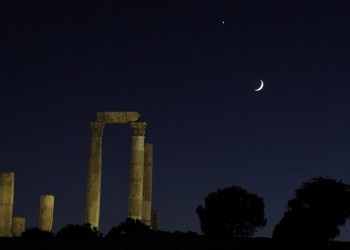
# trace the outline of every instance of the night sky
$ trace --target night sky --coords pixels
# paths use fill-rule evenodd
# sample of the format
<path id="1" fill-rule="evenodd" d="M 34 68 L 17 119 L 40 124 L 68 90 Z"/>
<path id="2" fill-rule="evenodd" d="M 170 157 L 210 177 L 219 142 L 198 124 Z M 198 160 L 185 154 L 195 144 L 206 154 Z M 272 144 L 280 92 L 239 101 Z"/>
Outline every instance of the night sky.
<path id="1" fill-rule="evenodd" d="M 270 237 L 273 229 L 283 215 L 287 201 L 294 197 L 294 192 L 304 182 L 314 177 L 327 176 L 350 184 L 350 1 L 299 0 L 289 1 L 206 0 L 84 1 L 25 1 L 5 0 L 0 2 L 0 104 L 1 110 L 0 137 L 0 171 L 15 171 L 14 216 L 26 217 L 28 227 L 36 227 L 38 223 L 40 194 L 55 194 L 54 232 L 67 224 L 83 224 L 85 219 L 85 202 L 90 136 L 89 122 L 95 120 L 97 111 L 136 111 L 147 124 L 145 141 L 154 145 L 153 180 L 153 209 L 159 210 L 159 229 L 167 231 L 201 231 L 195 210 L 208 193 L 236 184 L 264 199 L 267 226 L 256 235 Z M 132 130 L 130 124 L 108 124 L 105 129 L 103 145 L 102 188 L 100 230 L 105 233 L 112 227 L 125 220 L 127 213 Z M 350 241 L 350 225 L 341 229 L 341 236 L 337 239 Z M 261 79 L 266 85 L 260 93 L 254 91 L 260 84 Z"/>

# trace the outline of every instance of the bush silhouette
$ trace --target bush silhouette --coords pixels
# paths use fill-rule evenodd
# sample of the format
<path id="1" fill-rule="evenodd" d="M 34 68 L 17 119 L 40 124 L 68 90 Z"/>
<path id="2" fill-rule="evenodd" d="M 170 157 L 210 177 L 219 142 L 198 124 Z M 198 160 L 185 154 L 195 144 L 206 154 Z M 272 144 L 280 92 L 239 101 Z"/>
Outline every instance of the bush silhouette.
<path id="1" fill-rule="evenodd" d="M 218 190 L 205 197 L 205 205 L 197 207 L 196 212 L 198 215 L 200 220 L 202 232 L 206 235 L 213 236 L 239 236 L 248 237 L 254 235 L 258 228 L 264 227 L 266 223 L 264 212 L 264 204 L 263 199 L 254 194 L 249 193 L 241 187 L 233 186 L 228 188 Z"/>
<path id="2" fill-rule="evenodd" d="M 50 231 L 45 231 L 38 228 L 28 228 L 23 232 L 21 236 L 22 238 L 31 239 L 49 239 L 54 237 L 53 233 L 49 232 Z"/>
<path id="3" fill-rule="evenodd" d="M 350 186 L 333 179 L 318 177 L 320 178 L 314 178 L 307 182 L 303 183 L 300 189 L 296 190 L 294 199 L 290 200 L 287 205 L 287 210 L 279 223 L 275 227 L 273 234 L 273 238 L 281 240 L 328 240 L 336 238 L 340 234 L 339 226 L 344 225 L 350 214 Z"/>
<path id="4" fill-rule="evenodd" d="M 142 234 L 147 233 L 151 231 L 151 229 L 140 221 L 141 220 L 136 220 L 131 218 L 127 218 L 124 222 L 120 223 L 118 226 L 114 227 L 108 232 L 107 237 L 117 237 L 121 235 L 129 235 Z"/>
<path id="5" fill-rule="evenodd" d="M 57 238 L 84 238 L 88 239 L 102 237 L 102 234 L 98 231 L 96 227 L 92 228 L 90 224 L 76 225 L 69 224 L 59 230 L 56 235 Z"/>

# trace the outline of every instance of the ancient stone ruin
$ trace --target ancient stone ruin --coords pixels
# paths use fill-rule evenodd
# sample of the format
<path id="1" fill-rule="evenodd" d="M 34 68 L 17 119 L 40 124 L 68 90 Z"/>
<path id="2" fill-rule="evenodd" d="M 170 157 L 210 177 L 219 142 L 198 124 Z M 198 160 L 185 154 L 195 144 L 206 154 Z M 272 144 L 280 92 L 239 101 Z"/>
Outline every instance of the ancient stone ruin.
<path id="1" fill-rule="evenodd" d="M 86 211 L 86 218 L 85 222 L 91 224 L 92 227 L 99 227 L 101 189 L 102 149 L 102 144 L 103 132 L 105 124 L 114 123 L 130 123 L 133 132 L 132 137 L 130 180 L 128 206 L 128 218 L 137 219 L 146 225 L 151 226 L 151 209 L 152 187 L 152 177 L 153 149 L 152 144 L 145 144 L 145 136 L 146 123 L 138 121 L 140 114 L 136 112 L 97 112 L 97 120 L 90 123 L 91 133 L 90 155 L 89 162 L 87 188 Z"/>
<path id="2" fill-rule="evenodd" d="M 102 142 L 104 127 L 107 124 L 130 123 L 132 130 L 131 166 L 130 169 L 130 180 L 128 204 L 128 218 L 137 219 L 154 229 L 158 229 L 157 220 L 158 216 L 157 212 L 151 210 L 152 186 L 153 145 L 145 142 L 145 135 L 146 123 L 138 121 L 140 114 L 136 112 L 98 112 L 96 121 L 90 122 L 91 135 L 90 154 L 89 158 L 86 200 L 86 214 L 85 223 L 89 223 L 93 227 L 99 228 L 101 185 L 102 151 Z M 14 187 L 14 172 L 6 171 L 0 173 L 0 237 L 19 237 L 25 229 L 25 217 L 13 217 Z M 38 228 L 49 232 L 52 230 L 54 213 L 54 195 L 41 195 L 40 200 L 39 221 Z"/>

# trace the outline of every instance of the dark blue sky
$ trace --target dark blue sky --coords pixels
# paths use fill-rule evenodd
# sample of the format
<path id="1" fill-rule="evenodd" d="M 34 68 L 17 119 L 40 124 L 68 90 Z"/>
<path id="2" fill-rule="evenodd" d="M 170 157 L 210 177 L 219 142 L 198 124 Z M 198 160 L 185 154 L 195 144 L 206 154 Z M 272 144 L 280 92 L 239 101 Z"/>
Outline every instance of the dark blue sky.
<path id="1" fill-rule="evenodd" d="M 136 111 L 142 115 L 142 121 L 147 121 L 146 142 L 154 143 L 154 177 L 153 208 L 159 211 L 159 223 L 162 230 L 201 231 L 195 210 L 207 194 L 220 188 L 237 185 L 264 198 L 268 223 L 257 235 L 270 236 L 275 225 L 281 219 L 287 202 L 302 183 L 314 177 L 327 176 L 350 183 L 350 45 L 350 3 L 346 1 L 206 1 L 30 1 L 4 1 L 0 2 L 0 103 L 2 119 L 0 126 L 0 170 L 15 171 L 15 192 L 14 215 L 27 217 L 27 227 L 37 226 L 40 194 L 55 194 L 54 231 L 67 224 L 84 224 L 87 167 L 89 150 L 89 122 L 94 120 L 98 111 Z M 131 142 L 131 127 L 127 124 L 107 126 L 105 130 L 103 156 L 101 230 L 106 233 L 110 228 L 124 220 L 127 215 L 127 207 Z M 345 227 L 339 239 L 350 240 L 350 228 Z M 266 83 L 262 92 L 253 91 L 259 84 L 261 78 Z"/>

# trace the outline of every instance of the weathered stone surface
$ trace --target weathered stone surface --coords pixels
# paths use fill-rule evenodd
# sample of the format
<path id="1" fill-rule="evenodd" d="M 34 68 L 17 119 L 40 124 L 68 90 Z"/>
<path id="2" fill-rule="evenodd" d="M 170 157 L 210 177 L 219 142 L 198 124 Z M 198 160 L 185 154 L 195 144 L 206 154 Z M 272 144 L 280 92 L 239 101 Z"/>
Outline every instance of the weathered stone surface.
<path id="1" fill-rule="evenodd" d="M 93 227 L 98 228 L 99 224 L 100 206 L 101 185 L 102 151 L 102 139 L 103 135 L 104 123 L 100 122 L 90 122 L 91 134 L 90 151 L 89 162 L 88 175 L 87 186 L 86 209 L 86 214 L 85 223 L 89 223 Z"/>
<path id="2" fill-rule="evenodd" d="M 128 217 L 135 219 L 142 220 L 142 213 L 143 191 L 143 184 L 144 162 L 144 135 L 146 126 L 146 122 L 132 122 L 131 125 L 133 130 L 132 143 L 131 163 L 130 176 L 129 198 L 128 211 Z"/>
<path id="3" fill-rule="evenodd" d="M 85 223 L 89 223 L 93 227 L 99 228 L 100 205 L 101 189 L 102 139 L 105 123 L 130 123 L 133 131 L 132 142 L 132 156 L 131 158 L 129 200 L 128 216 L 132 218 L 142 220 L 143 202 L 145 207 L 145 220 L 150 225 L 151 195 L 152 189 L 151 185 L 152 177 L 152 160 L 151 159 L 147 171 L 151 171 L 147 176 L 147 194 L 145 194 L 146 199 L 145 203 L 143 200 L 144 176 L 144 160 L 145 156 L 144 143 L 144 138 L 146 123 L 144 122 L 137 122 L 140 116 L 140 114 L 136 112 L 97 112 L 97 121 L 90 122 L 91 134 L 90 154 L 88 174 L 86 206 L 86 216 Z M 152 157 L 152 151 L 149 156 Z"/>
<path id="4" fill-rule="evenodd" d="M 0 178 L 0 236 L 10 237 L 11 235 L 12 219 L 13 210 L 14 188 L 14 172 L 2 172 Z"/>
<path id="5" fill-rule="evenodd" d="M 23 217 L 13 217 L 12 223 L 12 227 L 11 231 L 12 237 L 20 237 L 25 230 L 25 218 Z"/>
<path id="6" fill-rule="evenodd" d="M 104 128 L 105 124 L 102 122 L 90 122 L 90 124 L 91 136 L 98 137 L 102 137 L 103 135 Z"/>
<path id="7" fill-rule="evenodd" d="M 98 112 L 97 115 L 97 120 L 98 122 L 111 123 L 126 123 L 134 121 L 137 121 L 141 115 L 139 113 L 135 112 Z"/>
<path id="8" fill-rule="evenodd" d="M 146 124 L 147 126 L 146 122 L 130 122 L 133 132 L 133 136 L 144 136 L 145 132 Z"/>
<path id="9" fill-rule="evenodd" d="M 40 200 L 40 205 L 39 224 L 39 229 L 51 232 L 53 223 L 54 203 L 54 196 L 52 195 L 41 195 Z"/>
<path id="10" fill-rule="evenodd" d="M 143 188 L 143 194 L 142 215 L 142 221 L 145 225 L 150 226 L 151 226 L 151 212 L 152 190 L 152 180 L 153 158 L 153 145 L 148 143 L 146 143 L 144 149 L 144 167 Z"/>

